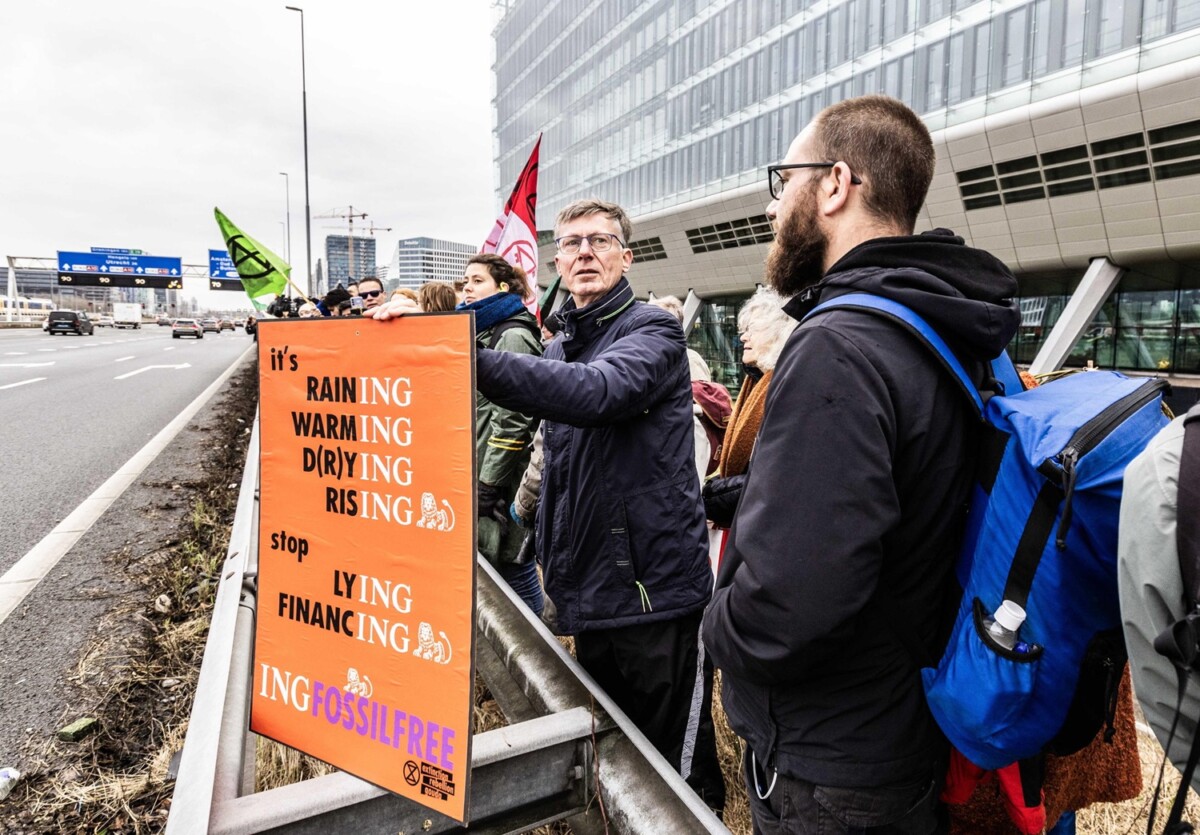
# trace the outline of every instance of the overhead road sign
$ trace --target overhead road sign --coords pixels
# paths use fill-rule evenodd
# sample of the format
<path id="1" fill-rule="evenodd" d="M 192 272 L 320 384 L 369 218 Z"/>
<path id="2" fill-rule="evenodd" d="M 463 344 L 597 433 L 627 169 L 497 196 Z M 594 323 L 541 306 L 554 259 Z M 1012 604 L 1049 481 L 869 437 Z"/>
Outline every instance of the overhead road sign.
<path id="1" fill-rule="evenodd" d="M 208 249 L 208 270 L 210 290 L 226 290 L 242 292 L 244 288 L 233 261 L 226 249 Z"/>
<path id="2" fill-rule="evenodd" d="M 121 255 L 140 255 L 144 254 L 142 250 L 138 249 L 98 247 L 92 247 L 88 249 L 92 253 L 114 254 Z"/>
<path id="3" fill-rule="evenodd" d="M 93 286 L 138 287 L 165 289 L 182 289 L 182 258 L 133 254 L 138 251 L 121 252 L 113 250 L 101 252 L 58 252 L 58 284 L 68 286 Z"/>

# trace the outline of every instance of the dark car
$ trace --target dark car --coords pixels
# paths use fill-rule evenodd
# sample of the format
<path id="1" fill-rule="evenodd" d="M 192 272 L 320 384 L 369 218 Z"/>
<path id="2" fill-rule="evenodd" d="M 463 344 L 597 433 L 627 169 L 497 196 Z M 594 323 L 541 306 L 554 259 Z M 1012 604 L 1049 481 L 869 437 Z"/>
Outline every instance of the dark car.
<path id="1" fill-rule="evenodd" d="M 168 327 L 172 325 L 172 319 L 169 317 L 164 315 L 157 317 L 157 326 L 168 326 Z"/>
<path id="2" fill-rule="evenodd" d="M 181 338 L 185 336 L 191 336 L 199 339 L 203 338 L 204 330 L 201 324 L 194 319 L 180 318 L 174 320 L 172 327 L 172 338 Z"/>
<path id="3" fill-rule="evenodd" d="M 201 325 L 204 332 L 211 332 L 219 334 L 220 332 L 220 326 L 218 320 L 214 318 L 206 318 L 201 321 Z"/>
<path id="4" fill-rule="evenodd" d="M 74 311 L 63 310 L 51 312 L 48 317 L 48 331 L 51 335 L 58 334 L 74 333 L 78 335 L 91 335 L 94 331 L 94 324 L 84 311 Z"/>

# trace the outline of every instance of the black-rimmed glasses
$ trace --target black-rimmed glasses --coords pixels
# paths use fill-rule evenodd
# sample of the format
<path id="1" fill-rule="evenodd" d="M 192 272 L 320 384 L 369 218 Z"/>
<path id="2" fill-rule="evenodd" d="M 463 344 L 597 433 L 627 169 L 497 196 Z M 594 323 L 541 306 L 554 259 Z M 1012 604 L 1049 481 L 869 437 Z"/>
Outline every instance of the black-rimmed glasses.
<path id="1" fill-rule="evenodd" d="M 780 172 L 787 170 L 813 168 L 831 168 L 838 164 L 837 162 L 818 162 L 816 163 L 809 163 L 787 164 L 768 166 L 768 184 L 771 197 L 776 200 L 780 199 L 787 181 Z M 861 185 L 862 181 L 851 171 L 851 185 Z"/>

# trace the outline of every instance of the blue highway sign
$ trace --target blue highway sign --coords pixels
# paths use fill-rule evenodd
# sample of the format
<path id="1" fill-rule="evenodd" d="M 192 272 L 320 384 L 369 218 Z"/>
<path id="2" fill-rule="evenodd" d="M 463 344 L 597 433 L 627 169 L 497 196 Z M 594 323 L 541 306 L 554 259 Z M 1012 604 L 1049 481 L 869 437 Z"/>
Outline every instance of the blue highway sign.
<path id="1" fill-rule="evenodd" d="M 182 289 L 182 258 L 154 256 L 111 250 L 101 252 L 58 252 L 58 281 L 59 285 L 90 286 L 140 287 L 167 289 Z"/>
<path id="2" fill-rule="evenodd" d="M 225 249 L 208 249 L 209 268 L 208 273 L 211 278 L 222 278 L 239 279 L 238 274 L 231 258 Z"/>

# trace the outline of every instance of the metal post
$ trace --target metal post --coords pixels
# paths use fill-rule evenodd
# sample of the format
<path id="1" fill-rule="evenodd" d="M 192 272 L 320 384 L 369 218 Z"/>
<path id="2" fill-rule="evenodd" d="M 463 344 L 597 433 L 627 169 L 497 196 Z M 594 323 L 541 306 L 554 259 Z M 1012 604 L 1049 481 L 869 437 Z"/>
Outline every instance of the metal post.
<path id="1" fill-rule="evenodd" d="M 690 287 L 684 303 L 684 312 L 683 330 L 686 337 L 699 319 L 700 313 L 703 307 L 703 301 Z"/>
<path id="2" fill-rule="evenodd" d="M 291 248 L 290 219 L 290 179 L 287 172 L 278 172 L 285 177 L 286 215 L 286 257 L 289 267 L 292 263 Z M 310 286 L 309 296 L 312 295 Z"/>
<path id="3" fill-rule="evenodd" d="M 307 113 L 304 22 L 303 9 L 286 5 L 286 9 L 299 12 L 301 16 L 302 81 L 303 130 L 304 142 L 305 192 L 306 236 L 306 261 L 305 268 L 307 295 L 312 298 L 314 290 L 312 283 L 311 266 L 311 216 L 309 184 Z"/>
<path id="4" fill-rule="evenodd" d="M 13 308 L 15 305 L 17 297 L 14 261 L 13 256 L 6 256 L 8 265 L 7 280 L 7 295 L 9 299 L 9 303 L 7 307 L 6 320 L 10 322 L 13 321 Z"/>
<path id="5" fill-rule="evenodd" d="M 1061 368 L 1103 304 L 1109 297 L 1124 273 L 1124 269 L 1113 263 L 1106 257 L 1099 257 L 1092 260 L 1080 284 L 1069 300 L 1063 312 L 1030 366 L 1029 372 L 1035 376 L 1052 372 Z"/>

